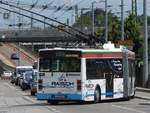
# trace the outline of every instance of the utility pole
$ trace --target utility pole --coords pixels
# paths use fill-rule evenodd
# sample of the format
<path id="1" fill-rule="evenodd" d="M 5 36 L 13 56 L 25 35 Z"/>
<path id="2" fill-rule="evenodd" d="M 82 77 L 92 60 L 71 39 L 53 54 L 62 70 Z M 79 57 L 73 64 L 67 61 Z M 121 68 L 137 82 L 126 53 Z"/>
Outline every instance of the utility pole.
<path id="1" fill-rule="evenodd" d="M 31 12 L 31 27 L 30 25 L 31 29 L 30 27 L 31 31 L 33 28 L 33 14 Z"/>
<path id="2" fill-rule="evenodd" d="M 20 42 L 18 42 L 18 56 L 19 60 L 18 58 L 18 64 L 16 65 L 20 66 L 21 57 L 20 52 Z M 18 29 L 20 33 L 21 24 L 20 26 L 21 20 L 21 15 L 18 15 Z M 17 4 L 17 8 L 19 5 L 19 1 Z M 19 13 L 21 13 L 21 10 L 19 8 Z"/>
<path id="3" fill-rule="evenodd" d="M 124 38 L 124 0 L 121 0 L 121 39 L 123 42 Z"/>
<path id="4" fill-rule="evenodd" d="M 81 9 L 81 33 L 83 30 L 83 9 Z"/>
<path id="5" fill-rule="evenodd" d="M 46 18 L 44 16 L 44 21 L 45 23 L 46 22 Z M 45 24 L 44 22 L 44 29 L 45 29 L 46 25 Z"/>
<path id="6" fill-rule="evenodd" d="M 95 25 L 94 21 L 95 17 L 93 16 L 95 15 L 94 12 L 94 2 L 92 2 L 92 35 L 94 35 L 95 30 L 95 26 L 94 23 Z"/>
<path id="7" fill-rule="evenodd" d="M 137 17 L 137 0 L 135 0 L 135 14 Z"/>
<path id="8" fill-rule="evenodd" d="M 143 71 L 143 86 L 145 87 L 148 80 L 148 37 L 147 22 L 147 0 L 143 0 L 143 7 L 144 21 L 144 49 L 143 53 L 144 51 L 143 58 L 144 62 Z"/>
<path id="9" fill-rule="evenodd" d="M 78 18 L 79 14 L 78 16 L 78 5 L 75 5 L 75 22 L 77 22 Z"/>
<path id="10" fill-rule="evenodd" d="M 137 17 L 137 0 L 132 0 L 132 14 L 135 14 Z"/>
<path id="11" fill-rule="evenodd" d="M 107 0 L 105 0 L 105 40 L 107 43 L 108 39 L 108 18 L 107 5 Z"/>

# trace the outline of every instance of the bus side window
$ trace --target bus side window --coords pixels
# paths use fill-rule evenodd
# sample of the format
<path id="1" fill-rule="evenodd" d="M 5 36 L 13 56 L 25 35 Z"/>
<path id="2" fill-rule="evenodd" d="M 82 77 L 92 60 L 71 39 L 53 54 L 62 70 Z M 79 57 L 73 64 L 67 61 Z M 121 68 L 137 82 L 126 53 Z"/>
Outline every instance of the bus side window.
<path id="1" fill-rule="evenodd" d="M 100 79 L 104 78 L 103 71 L 103 65 L 104 67 L 103 63 L 104 62 L 98 59 L 87 59 L 86 62 L 87 75 L 87 79 Z"/>

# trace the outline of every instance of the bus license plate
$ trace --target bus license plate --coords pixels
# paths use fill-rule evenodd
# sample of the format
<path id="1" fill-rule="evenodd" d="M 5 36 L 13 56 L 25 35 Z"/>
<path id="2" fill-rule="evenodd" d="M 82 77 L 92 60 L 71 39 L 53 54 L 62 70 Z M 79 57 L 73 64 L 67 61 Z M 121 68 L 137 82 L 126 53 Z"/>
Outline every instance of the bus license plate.
<path id="1" fill-rule="evenodd" d="M 64 100 L 65 99 L 65 95 L 55 95 L 55 99 L 63 99 Z"/>

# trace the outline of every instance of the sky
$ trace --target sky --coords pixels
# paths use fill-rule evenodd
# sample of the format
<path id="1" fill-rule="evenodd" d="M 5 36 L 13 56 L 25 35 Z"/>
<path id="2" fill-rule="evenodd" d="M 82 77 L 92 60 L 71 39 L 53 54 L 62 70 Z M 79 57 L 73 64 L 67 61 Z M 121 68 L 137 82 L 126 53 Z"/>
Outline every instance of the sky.
<path id="1" fill-rule="evenodd" d="M 67 22 L 67 19 L 69 19 L 69 24 L 73 24 L 75 20 L 75 11 L 71 10 L 72 11 L 65 11 L 63 10 L 59 11 L 53 10 L 47 9 L 49 10 L 43 10 L 40 8 L 36 8 L 30 9 L 31 5 L 35 4 L 35 6 L 40 6 L 44 5 L 49 4 L 50 7 L 54 7 L 54 6 L 58 7 L 61 6 L 65 8 L 66 7 L 75 6 L 73 5 L 77 4 L 79 9 L 84 8 L 89 8 L 90 11 L 91 9 L 91 3 L 95 1 L 100 3 L 94 3 L 94 7 L 97 8 L 104 8 L 105 4 L 104 3 L 105 0 L 2 0 L 4 1 L 8 1 L 8 3 L 12 3 L 26 4 L 26 7 L 23 8 L 29 9 L 38 13 L 41 14 L 48 16 L 48 17 L 57 19 L 57 20 L 62 22 L 65 23 Z M 5 11 L 0 9 L 0 29 L 6 27 L 4 28 L 9 28 L 8 25 L 9 24 L 19 23 L 17 22 L 18 18 L 15 14 L 11 14 L 9 19 L 7 20 L 6 18 L 4 21 L 3 17 L 3 13 L 7 12 Z M 106 0 L 108 1 L 108 5 L 110 5 L 112 6 L 108 8 L 108 10 L 112 10 L 112 12 L 117 14 L 118 16 L 121 15 L 116 13 L 121 11 L 120 10 L 121 0 Z M 125 11 L 124 15 L 125 17 L 129 14 L 125 12 L 127 11 L 131 11 L 131 0 L 124 0 L 124 11 Z M 138 13 L 140 16 L 143 12 L 143 0 L 137 0 L 138 12 Z M 28 23 L 29 23 L 30 19 L 22 19 L 23 22 Z M 147 6 L 148 6 L 148 10 L 150 10 L 150 0 L 146 0 L 148 1 Z M 150 11 L 146 11 L 148 12 L 148 15 L 150 15 Z M 1 6 L 5 7 L 7 6 L 0 5 Z M 80 11 L 78 11 L 78 12 L 80 16 Z M 26 14 L 28 13 L 22 12 Z"/>

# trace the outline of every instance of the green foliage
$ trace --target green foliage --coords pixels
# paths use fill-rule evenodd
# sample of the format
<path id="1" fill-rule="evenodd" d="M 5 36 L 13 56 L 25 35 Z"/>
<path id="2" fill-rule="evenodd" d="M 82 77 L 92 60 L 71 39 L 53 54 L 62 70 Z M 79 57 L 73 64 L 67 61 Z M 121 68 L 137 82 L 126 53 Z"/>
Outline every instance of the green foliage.
<path id="1" fill-rule="evenodd" d="M 143 24 L 143 16 L 137 16 L 131 13 L 125 20 L 124 25 L 125 25 L 124 30 L 125 28 L 125 40 L 133 40 L 134 45 L 133 49 L 135 52 L 137 57 L 142 60 L 143 51 L 142 44 L 143 40 L 143 36 L 141 34 L 142 29 L 141 25 Z M 119 41 L 121 37 L 121 23 L 120 19 L 116 16 L 110 11 L 109 13 L 108 11 L 108 40 L 113 42 L 116 43 L 117 43 L 118 39 Z M 104 37 L 105 31 L 105 11 L 102 10 L 102 9 L 98 9 L 94 11 L 95 15 L 95 21 L 94 19 L 96 35 L 100 37 Z M 81 26 L 81 24 L 82 24 L 84 28 L 85 26 L 89 29 L 91 29 L 92 23 L 92 16 L 91 11 L 82 15 L 78 20 L 76 24 L 77 26 Z M 150 17 L 148 17 L 148 21 L 150 24 Z M 82 22 L 81 20 L 82 17 Z"/>
<path id="2" fill-rule="evenodd" d="M 119 40 L 120 40 L 120 31 L 121 25 L 120 27 L 120 22 L 116 19 L 117 20 L 113 20 L 113 21 L 109 26 L 109 40 L 115 43 Z"/>
<path id="3" fill-rule="evenodd" d="M 125 39 L 132 40 L 133 40 L 134 46 L 133 45 L 133 50 L 136 54 L 136 58 L 141 61 L 142 59 L 143 53 L 143 49 L 142 45 L 143 37 L 141 34 L 141 30 L 140 23 L 141 25 L 140 21 L 137 16 L 131 13 L 125 20 Z"/>
<path id="4" fill-rule="evenodd" d="M 128 18 L 126 18 L 125 23 L 125 39 L 135 40 L 139 40 L 140 36 L 140 25 L 138 21 L 137 20 L 136 16 L 133 14 L 129 14 Z"/>

